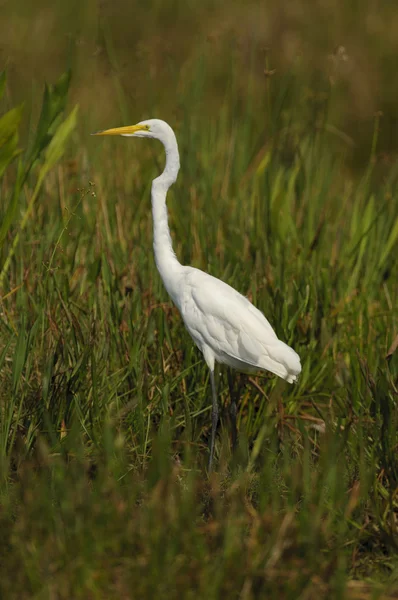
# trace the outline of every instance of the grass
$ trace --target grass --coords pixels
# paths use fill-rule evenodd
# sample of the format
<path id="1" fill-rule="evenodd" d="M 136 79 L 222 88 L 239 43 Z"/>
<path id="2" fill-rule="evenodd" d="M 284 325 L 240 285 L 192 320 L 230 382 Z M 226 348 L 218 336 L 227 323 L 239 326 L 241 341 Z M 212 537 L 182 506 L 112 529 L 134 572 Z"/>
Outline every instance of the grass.
<path id="1" fill-rule="evenodd" d="M 348 137 L 332 126 L 338 93 L 324 81 L 322 95 L 315 83 L 311 100 L 301 70 L 269 76 L 260 93 L 255 62 L 243 74 L 232 61 L 224 64 L 224 93 L 214 90 L 213 47 L 194 56 L 179 80 L 177 111 L 164 116 L 176 127 L 183 171 L 167 198 L 174 246 L 180 261 L 202 268 L 247 294 L 267 316 L 281 338 L 293 346 L 302 357 L 303 371 L 298 385 L 291 386 L 268 374 L 235 379 L 241 391 L 238 415 L 239 444 L 235 454 L 231 450 L 228 417 L 229 392 L 224 371 L 219 374 L 222 414 L 216 448 L 216 472 L 206 477 L 211 420 L 208 374 L 157 274 L 151 247 L 150 182 L 163 166 L 162 149 L 154 141 L 90 138 L 64 114 L 64 102 L 50 103 L 57 117 L 48 125 L 57 162 L 46 145 L 37 146 L 37 160 L 30 166 L 35 128 L 20 159 L 26 175 L 0 251 L 0 264 L 4 273 L 0 304 L 0 591 L 3 598 L 310 598 L 394 598 L 398 592 L 397 352 L 398 286 L 396 254 L 398 237 L 397 171 L 393 161 L 387 169 L 378 152 L 381 125 L 377 117 L 369 121 L 370 139 L 363 168 L 348 169 L 354 151 Z M 10 164 L 1 181 L 3 224 L 20 180 Z M 115 84 L 121 99 L 120 111 L 132 112 L 115 69 Z M 148 116 L 162 116 L 156 99 L 148 93 Z M 108 38 L 108 59 L 118 62 Z M 98 122 L 93 129 L 119 124 Z"/>

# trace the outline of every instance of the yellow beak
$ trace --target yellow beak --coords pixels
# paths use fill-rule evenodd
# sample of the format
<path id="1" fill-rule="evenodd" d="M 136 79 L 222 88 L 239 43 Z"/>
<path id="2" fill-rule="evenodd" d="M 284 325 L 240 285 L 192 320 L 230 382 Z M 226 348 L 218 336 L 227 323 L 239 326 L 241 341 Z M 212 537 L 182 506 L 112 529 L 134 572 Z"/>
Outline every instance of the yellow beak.
<path id="1" fill-rule="evenodd" d="M 138 131 L 148 131 L 149 129 L 148 125 L 141 125 L 136 125 L 126 126 L 115 128 L 113 128 L 96 132 L 91 135 L 94 135 L 131 135 Z"/>

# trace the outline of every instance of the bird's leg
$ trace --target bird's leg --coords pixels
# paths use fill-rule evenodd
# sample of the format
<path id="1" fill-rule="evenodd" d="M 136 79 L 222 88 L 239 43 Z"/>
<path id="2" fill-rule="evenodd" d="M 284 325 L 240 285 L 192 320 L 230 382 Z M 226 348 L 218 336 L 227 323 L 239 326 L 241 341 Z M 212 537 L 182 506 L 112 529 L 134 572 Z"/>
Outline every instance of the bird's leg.
<path id="1" fill-rule="evenodd" d="M 210 455 L 208 469 L 211 473 L 214 452 L 215 438 L 218 421 L 219 412 L 218 409 L 218 405 L 216 387 L 215 383 L 214 370 L 210 370 L 210 376 L 212 392 L 212 427 L 211 438 Z"/>
<path id="2" fill-rule="evenodd" d="M 232 434 L 232 444 L 233 450 L 235 450 L 237 441 L 237 429 L 236 422 L 237 408 L 236 395 L 234 389 L 233 381 L 233 377 L 230 369 L 227 367 L 227 375 L 230 397 L 230 414 Z"/>

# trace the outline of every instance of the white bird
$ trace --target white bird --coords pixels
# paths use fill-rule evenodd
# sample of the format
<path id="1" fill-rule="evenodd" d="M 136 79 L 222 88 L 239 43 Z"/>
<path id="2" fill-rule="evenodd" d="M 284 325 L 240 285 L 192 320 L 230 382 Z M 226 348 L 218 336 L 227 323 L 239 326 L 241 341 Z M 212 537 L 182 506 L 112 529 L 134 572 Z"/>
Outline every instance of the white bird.
<path id="1" fill-rule="evenodd" d="M 149 119 L 134 125 L 99 131 L 93 135 L 115 135 L 154 138 L 162 142 L 166 153 L 166 163 L 163 173 L 152 181 L 153 242 L 156 265 L 167 291 L 178 308 L 189 333 L 202 353 L 210 371 L 212 394 L 212 428 L 209 463 L 209 472 L 212 467 L 216 429 L 218 421 L 218 405 L 214 374 L 215 362 L 221 363 L 241 371 L 267 370 L 292 383 L 296 381 L 301 369 L 300 359 L 297 353 L 277 337 L 272 327 L 264 315 L 245 297 L 224 282 L 196 268 L 180 264 L 173 250 L 169 228 L 166 201 L 166 194 L 171 185 L 176 181 L 180 166 L 179 153 L 176 137 L 172 129 L 166 122 L 156 119 Z"/>

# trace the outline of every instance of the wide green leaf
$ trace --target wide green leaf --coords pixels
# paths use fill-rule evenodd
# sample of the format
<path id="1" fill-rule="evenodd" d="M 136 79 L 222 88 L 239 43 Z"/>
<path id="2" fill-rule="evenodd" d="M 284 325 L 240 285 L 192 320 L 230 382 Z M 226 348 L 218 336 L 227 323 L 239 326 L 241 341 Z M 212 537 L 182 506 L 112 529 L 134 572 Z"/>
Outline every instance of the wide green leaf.
<path id="1" fill-rule="evenodd" d="M 69 71 L 60 77 L 56 84 L 45 86 L 42 108 L 34 142 L 30 150 L 18 166 L 18 171 L 11 198 L 0 226 L 0 245 L 1 245 L 14 221 L 17 213 L 20 192 L 24 183 L 27 179 L 33 165 L 43 151 L 47 148 L 44 163 L 40 169 L 33 204 L 45 175 L 54 165 L 62 155 L 68 135 L 74 127 L 76 122 L 76 108 L 61 126 L 60 124 L 66 103 L 71 75 Z M 7 112 L 0 120 L 0 178 L 10 163 L 21 151 L 17 148 L 18 140 L 17 130 L 21 119 L 23 106 L 21 105 Z M 3 72 L 0 76 L 0 98 L 6 81 L 5 75 Z M 13 252 L 8 255 L 8 260 Z M 4 265 L 2 275 L 4 277 Z"/>
<path id="2" fill-rule="evenodd" d="M 14 221 L 18 206 L 19 197 L 22 185 L 23 180 L 24 172 L 22 161 L 19 161 L 18 165 L 16 181 L 15 181 L 11 199 L 1 223 L 0 228 L 0 247 L 6 236 L 9 229 Z"/>
<path id="3" fill-rule="evenodd" d="M 71 72 L 69 71 L 62 75 L 54 85 L 46 84 L 44 92 L 42 108 L 33 144 L 28 154 L 27 161 L 30 166 L 37 159 L 50 142 L 60 120 L 63 112 L 66 106 L 67 98 L 71 77 Z"/>
<path id="4" fill-rule="evenodd" d="M 14 133 L 4 144 L 0 146 L 0 179 L 4 172 L 7 167 L 14 159 L 14 158 L 20 154 L 22 150 L 17 148 L 18 140 L 18 133 L 14 131 Z"/>
<path id="5" fill-rule="evenodd" d="M 63 155 L 68 137 L 76 126 L 76 121 L 78 109 L 78 106 L 76 106 L 69 115 L 58 128 L 46 150 L 45 155 L 44 163 L 40 171 L 39 178 L 44 177 L 47 173 L 59 160 Z"/>
<path id="6" fill-rule="evenodd" d="M 67 140 L 76 125 L 76 119 L 78 107 L 76 106 L 70 114 L 65 120 L 57 129 L 49 145 L 45 154 L 45 161 L 39 172 L 35 188 L 19 226 L 19 231 L 15 236 L 4 263 L 0 272 L 0 287 L 2 287 L 20 238 L 20 234 L 25 228 L 30 218 L 44 179 L 48 172 L 57 162 L 61 157 L 65 149 Z M 13 199 L 7 211 L 6 216 L 0 230 L 0 243 L 4 238 L 15 216 L 21 187 L 26 178 L 26 171 L 20 170 L 18 180 L 14 190 Z"/>
<path id="7" fill-rule="evenodd" d="M 7 113 L 0 118 L 0 146 L 4 144 L 17 130 L 22 116 L 23 106 L 22 104 L 7 112 Z"/>

